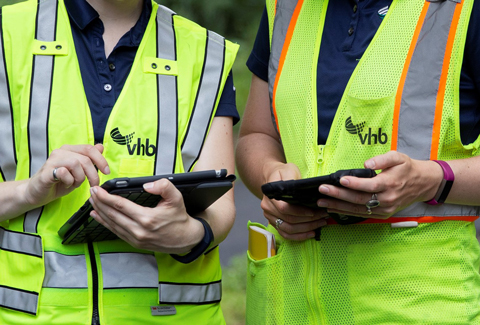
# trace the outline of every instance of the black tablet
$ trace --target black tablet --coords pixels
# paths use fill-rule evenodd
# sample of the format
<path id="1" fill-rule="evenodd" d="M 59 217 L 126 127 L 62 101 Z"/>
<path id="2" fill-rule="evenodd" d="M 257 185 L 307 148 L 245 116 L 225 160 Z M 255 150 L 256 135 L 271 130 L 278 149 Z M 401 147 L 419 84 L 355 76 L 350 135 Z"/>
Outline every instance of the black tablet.
<path id="1" fill-rule="evenodd" d="M 321 184 L 328 184 L 338 186 L 342 186 L 339 179 L 344 176 L 352 176 L 364 178 L 374 177 L 377 173 L 371 169 L 350 169 L 348 170 L 340 170 L 334 173 L 327 175 L 303 179 L 295 180 L 278 181 L 264 184 L 261 189 L 264 195 L 271 199 L 280 200 L 293 204 L 305 206 L 314 209 L 319 209 L 316 202 L 321 198 L 325 198 L 329 197 L 320 193 L 318 189 Z M 352 224 L 365 220 L 365 218 L 335 214 L 330 214 L 331 217 L 340 224 Z"/>
<path id="2" fill-rule="evenodd" d="M 107 181 L 101 186 L 110 193 L 122 196 L 140 205 L 147 207 L 155 207 L 162 198 L 158 195 L 154 195 L 144 191 L 143 184 L 165 178 L 172 182 L 182 194 L 187 212 L 192 216 L 204 210 L 234 186 L 235 175 L 227 175 L 227 169 L 221 170 L 211 170 L 194 172 L 131 178 L 118 178 Z M 83 206 L 62 226 L 58 232 L 59 236 L 63 239 L 62 244 L 73 244 L 117 239 L 118 237 L 93 219 L 89 214 L 93 209 L 88 199 Z"/>

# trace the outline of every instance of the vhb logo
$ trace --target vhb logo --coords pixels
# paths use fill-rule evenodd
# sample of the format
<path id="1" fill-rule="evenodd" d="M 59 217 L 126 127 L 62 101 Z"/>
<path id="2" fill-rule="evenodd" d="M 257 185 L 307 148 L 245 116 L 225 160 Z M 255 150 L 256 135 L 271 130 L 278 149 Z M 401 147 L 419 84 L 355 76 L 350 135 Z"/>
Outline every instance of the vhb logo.
<path id="1" fill-rule="evenodd" d="M 345 122 L 345 126 L 347 131 L 351 134 L 359 136 L 361 144 L 363 145 L 368 144 L 366 145 L 378 144 L 378 143 L 382 144 L 386 144 L 388 140 L 388 137 L 386 133 L 382 132 L 382 128 L 379 128 L 376 132 L 372 132 L 372 128 L 368 128 L 368 133 L 362 134 L 366 123 L 365 121 L 358 124 L 354 125 L 350 117 L 348 117 Z"/>
<path id="2" fill-rule="evenodd" d="M 134 137 L 135 131 L 125 136 L 122 135 L 117 127 L 110 132 L 110 136 L 111 136 L 114 142 L 120 145 L 126 145 L 129 155 L 148 156 L 154 156 L 156 152 L 156 146 L 150 143 L 150 139 L 149 141 L 148 137 L 143 145 L 141 138 L 137 138 L 137 142 L 132 145 L 133 135 Z"/>

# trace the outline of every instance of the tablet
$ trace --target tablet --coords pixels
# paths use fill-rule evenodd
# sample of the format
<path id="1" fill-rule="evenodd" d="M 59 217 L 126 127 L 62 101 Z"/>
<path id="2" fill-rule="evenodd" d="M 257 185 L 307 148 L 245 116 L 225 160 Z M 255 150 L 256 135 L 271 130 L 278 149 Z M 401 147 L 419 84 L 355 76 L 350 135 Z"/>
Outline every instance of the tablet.
<path id="1" fill-rule="evenodd" d="M 320 209 L 316 202 L 321 198 L 330 198 L 320 193 L 318 189 L 320 185 L 325 184 L 333 185 L 343 187 L 340 183 L 340 178 L 344 176 L 352 176 L 364 178 L 374 177 L 377 173 L 371 169 L 350 169 L 348 170 L 340 170 L 334 173 L 327 175 L 303 179 L 295 180 L 277 181 L 264 184 L 261 189 L 264 195 L 271 199 L 280 200 L 293 204 L 305 206 L 314 209 Z M 337 223 L 344 225 L 356 223 L 365 220 L 365 218 L 336 214 L 329 214 Z"/>
<path id="2" fill-rule="evenodd" d="M 118 178 L 107 181 L 101 186 L 110 193 L 122 196 L 140 205 L 147 207 L 155 207 L 162 198 L 158 195 L 154 195 L 144 191 L 143 184 L 165 178 L 174 184 L 178 190 L 182 193 L 187 213 L 193 216 L 204 210 L 229 190 L 232 188 L 234 180 L 236 179 L 235 175 L 227 175 L 227 169 L 212 170 L 184 173 L 149 176 L 147 177 L 125 178 Z M 59 229 L 58 234 L 63 239 L 62 244 L 73 244 L 117 239 L 118 237 L 93 219 L 89 214 L 93 209 L 88 199 L 83 206 Z"/>

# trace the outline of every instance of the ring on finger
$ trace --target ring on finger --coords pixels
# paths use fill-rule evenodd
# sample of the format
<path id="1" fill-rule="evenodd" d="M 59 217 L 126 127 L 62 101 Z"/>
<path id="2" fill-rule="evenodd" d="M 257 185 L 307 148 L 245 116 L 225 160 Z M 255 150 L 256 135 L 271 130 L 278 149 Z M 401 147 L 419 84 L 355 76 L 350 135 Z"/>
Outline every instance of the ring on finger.
<path id="1" fill-rule="evenodd" d="M 284 221 L 282 219 L 278 218 L 277 220 L 276 218 L 275 224 L 275 228 L 278 230 L 280 226 Z"/>
<path id="2" fill-rule="evenodd" d="M 54 181 L 59 181 L 59 180 L 57 176 L 57 171 L 58 167 L 57 167 L 53 169 L 53 173 L 52 171 Z"/>
<path id="3" fill-rule="evenodd" d="M 377 195 L 378 194 L 374 193 L 369 201 L 366 203 L 367 211 L 374 208 L 378 207 L 380 205 L 380 201 L 378 200 Z"/>

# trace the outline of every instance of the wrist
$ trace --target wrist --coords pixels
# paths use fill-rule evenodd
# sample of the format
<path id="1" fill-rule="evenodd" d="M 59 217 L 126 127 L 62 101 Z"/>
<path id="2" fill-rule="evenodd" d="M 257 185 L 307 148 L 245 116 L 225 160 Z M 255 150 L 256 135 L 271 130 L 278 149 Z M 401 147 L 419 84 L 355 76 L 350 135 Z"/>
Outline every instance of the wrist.
<path id="1" fill-rule="evenodd" d="M 208 222 L 201 218 L 193 218 L 200 223 L 203 229 L 203 235 L 201 240 L 195 245 L 191 249 L 187 254 L 181 255 L 174 254 L 170 254 L 174 259 L 184 264 L 193 262 L 208 250 L 211 244 L 214 240 L 213 232 Z"/>
<path id="2" fill-rule="evenodd" d="M 447 162 L 439 160 L 431 160 L 441 167 L 442 171 L 442 178 L 440 184 L 436 187 L 437 189 L 433 197 L 429 200 L 424 202 L 430 205 L 436 205 L 444 203 L 447 198 L 454 181 L 455 177 L 453 172 L 451 168 Z"/>

